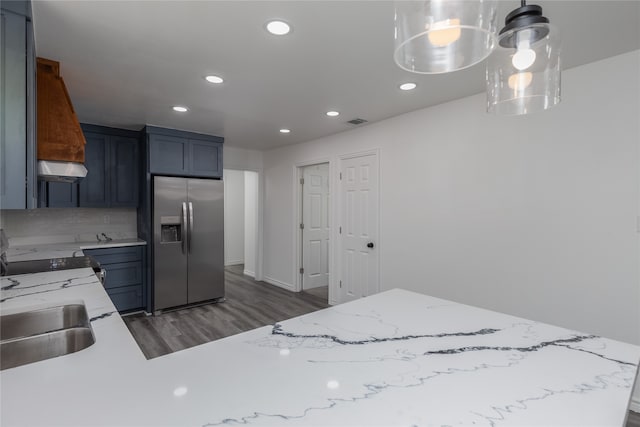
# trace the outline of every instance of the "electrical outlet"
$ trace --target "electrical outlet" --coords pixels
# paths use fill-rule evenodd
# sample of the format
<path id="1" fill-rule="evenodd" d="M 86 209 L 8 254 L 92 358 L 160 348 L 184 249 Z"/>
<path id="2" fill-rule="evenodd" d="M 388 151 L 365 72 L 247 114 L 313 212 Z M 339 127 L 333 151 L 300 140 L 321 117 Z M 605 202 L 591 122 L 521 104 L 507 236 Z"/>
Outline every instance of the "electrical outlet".
<path id="1" fill-rule="evenodd" d="M 103 223 L 106 224 L 110 224 L 110 216 L 108 215 L 104 215 L 103 218 Z"/>

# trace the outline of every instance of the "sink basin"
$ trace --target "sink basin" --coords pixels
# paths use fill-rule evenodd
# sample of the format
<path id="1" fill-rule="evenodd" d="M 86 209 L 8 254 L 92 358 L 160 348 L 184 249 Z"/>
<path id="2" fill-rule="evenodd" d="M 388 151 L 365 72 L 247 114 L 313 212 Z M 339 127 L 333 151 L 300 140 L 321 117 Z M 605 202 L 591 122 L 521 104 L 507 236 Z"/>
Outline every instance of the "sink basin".
<path id="1" fill-rule="evenodd" d="M 86 309 L 83 304 L 68 304 L 58 306 L 6 315 L 0 316 L 0 340 L 5 340 L 33 335 L 42 334 L 53 331 L 75 327 L 87 327 L 90 325 Z"/>
<path id="2" fill-rule="evenodd" d="M 92 345 L 95 340 L 86 309 L 83 304 L 68 304 L 53 307 L 0 316 L 0 370 L 11 368 L 79 351 Z"/>

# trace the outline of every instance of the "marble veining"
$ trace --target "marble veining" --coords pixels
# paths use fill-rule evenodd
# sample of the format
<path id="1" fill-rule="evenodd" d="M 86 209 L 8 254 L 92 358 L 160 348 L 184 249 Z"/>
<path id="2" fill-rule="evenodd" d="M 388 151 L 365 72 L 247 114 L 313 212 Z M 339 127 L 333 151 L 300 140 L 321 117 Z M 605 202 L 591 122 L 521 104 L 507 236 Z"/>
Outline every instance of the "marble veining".
<path id="1" fill-rule="evenodd" d="M 90 273 L 86 273 L 75 277 L 65 277 L 58 280 L 48 281 L 41 283 L 32 284 L 27 282 L 23 284 L 19 278 L 31 275 L 19 275 L 0 280 L 0 290 L 4 291 L 0 299 L 0 304 L 12 299 L 26 297 L 34 295 L 57 291 L 57 290 L 79 286 L 94 285 L 96 277 L 95 273 L 89 268 Z M 80 269 L 68 270 L 77 273 Z M 8 286 L 4 284 L 8 282 Z"/>
<path id="2" fill-rule="evenodd" d="M 74 354 L 0 372 L 2 425 L 151 425 L 200 426 L 235 425 L 365 426 L 404 426 L 623 425 L 640 359 L 640 348 L 621 342 L 396 289 L 147 361 L 143 357 L 98 280 L 89 268 L 3 278 L 0 284 L 0 309 L 26 307 L 33 304 L 78 298 L 86 303 L 96 338 L 95 345 Z M 73 401 L 77 412 L 64 409 Z"/>
<path id="3" fill-rule="evenodd" d="M 384 342 L 403 341 L 421 338 L 430 338 L 459 337 L 479 335 L 484 335 L 499 332 L 495 329 L 482 329 L 475 331 L 432 334 L 413 335 L 386 337 L 372 337 L 367 339 L 355 340 L 342 339 L 336 336 L 326 334 L 312 335 L 297 334 L 283 331 L 282 324 L 274 324 L 272 331 L 272 335 L 279 335 L 295 339 L 326 339 L 342 345 L 360 345 Z"/>
<path id="4" fill-rule="evenodd" d="M 90 318 L 89 321 L 92 322 L 106 318 L 111 316 L 116 313 L 118 312 L 114 310 L 114 311 L 107 312 Z"/>
<path id="5" fill-rule="evenodd" d="M 88 268 L 9 276 L 0 278 L 0 309 L 4 310 L 16 307 L 23 307 L 30 308 L 30 305 L 58 301 L 62 295 L 67 301 L 81 299 L 85 300 L 89 316 L 91 321 L 99 320 L 112 316 L 117 311 L 106 294 L 92 269 Z M 90 295 L 90 298 L 83 298 L 84 295 Z"/>
<path id="6" fill-rule="evenodd" d="M 443 377 L 449 382 L 462 388 L 468 386 L 464 377 L 481 371 L 492 372 L 501 371 L 497 378 L 504 377 L 504 372 L 513 371 L 515 376 L 526 375 L 527 370 L 535 368 L 543 374 L 545 365 L 552 365 L 557 360 L 570 364 L 573 357 L 571 353 L 583 353 L 594 360 L 585 362 L 607 365 L 591 372 L 588 368 L 558 388 L 556 378 L 546 386 L 533 381 L 531 385 L 507 382 L 501 385 L 503 396 L 475 410 L 475 402 L 471 401 L 462 423 L 454 422 L 459 413 L 443 419 L 441 423 L 432 423 L 432 414 L 427 411 L 417 425 L 495 425 L 524 417 L 525 423 L 529 422 L 527 412 L 535 411 L 534 417 L 545 413 L 531 403 L 558 398 L 565 394 L 581 394 L 597 400 L 605 396 L 597 393 L 622 388 L 628 402 L 638 365 L 638 349 L 632 346 L 627 358 L 609 356 L 606 351 L 609 340 L 590 334 L 583 334 L 522 319 L 504 323 L 501 328 L 494 327 L 421 334 L 403 334 L 403 329 L 411 325 L 392 324 L 390 335 L 384 336 L 373 333 L 373 323 L 363 324 L 360 332 L 367 338 L 353 339 L 344 337 L 353 335 L 353 330 L 330 334 L 317 331 L 329 329 L 335 331 L 343 328 L 310 321 L 314 314 L 274 325 L 269 336 L 248 343 L 254 345 L 282 350 L 288 355 L 300 350 L 314 350 L 314 355 L 305 361 L 309 366 L 321 364 L 357 369 L 370 364 L 383 371 L 385 365 L 409 364 L 410 368 L 379 382 L 362 382 L 359 394 L 338 398 L 328 397 L 323 405 L 310 406 L 287 412 L 249 411 L 245 415 L 220 419 L 203 425 L 276 424 L 283 422 L 301 424 L 325 420 L 320 413 L 329 412 L 342 405 L 352 405 L 372 399 L 378 400 L 392 389 L 411 390 L 417 406 L 420 400 L 420 389 L 429 388 Z M 332 357 L 337 347 L 357 349 L 349 352 L 353 357 Z M 577 414 L 585 408 L 574 410 L 566 408 L 571 423 L 575 423 Z M 516 384 L 513 397 L 526 390 L 526 397 L 514 399 L 507 391 Z M 483 394 L 494 393 L 490 383 L 481 390 Z M 533 365 L 529 353 L 538 353 L 535 358 L 543 360 Z M 619 418 L 622 423 L 626 406 L 622 403 Z M 375 312 L 368 317 L 379 324 L 380 320 Z M 468 307 L 468 315 L 482 311 Z M 492 341 L 480 346 L 476 342 L 486 342 L 488 337 Z M 353 316 L 363 320 L 363 313 L 358 313 Z M 581 363 L 585 359 L 580 356 L 574 362 Z M 469 325 L 473 325 L 473 316 L 469 316 Z M 547 413 L 546 417 L 552 416 L 555 409 Z M 502 316 L 506 320 L 515 319 L 508 316 Z M 437 394 L 437 388 L 428 392 Z M 554 402 L 549 406 L 554 407 L 559 403 Z"/>

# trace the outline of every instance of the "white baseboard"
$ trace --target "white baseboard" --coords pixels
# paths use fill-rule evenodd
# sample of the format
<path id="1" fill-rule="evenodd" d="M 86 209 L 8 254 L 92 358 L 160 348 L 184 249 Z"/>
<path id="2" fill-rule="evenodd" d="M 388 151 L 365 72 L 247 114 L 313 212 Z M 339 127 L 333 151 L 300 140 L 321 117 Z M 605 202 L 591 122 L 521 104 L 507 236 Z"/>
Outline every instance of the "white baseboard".
<path id="1" fill-rule="evenodd" d="M 290 291 L 295 291 L 295 287 L 293 284 L 289 284 L 269 277 L 264 276 L 264 281 L 275 286 L 277 286 L 286 289 Z"/>
<path id="2" fill-rule="evenodd" d="M 228 266 L 230 266 L 244 264 L 244 260 L 239 260 L 235 261 L 226 261 L 225 263 L 225 267 Z"/>
<path id="3" fill-rule="evenodd" d="M 631 400 L 629 409 L 634 412 L 639 413 L 640 413 L 640 396 L 633 396 Z"/>
<path id="4" fill-rule="evenodd" d="M 245 269 L 243 272 L 243 274 L 254 278 L 255 280 L 255 272 L 248 270 Z"/>

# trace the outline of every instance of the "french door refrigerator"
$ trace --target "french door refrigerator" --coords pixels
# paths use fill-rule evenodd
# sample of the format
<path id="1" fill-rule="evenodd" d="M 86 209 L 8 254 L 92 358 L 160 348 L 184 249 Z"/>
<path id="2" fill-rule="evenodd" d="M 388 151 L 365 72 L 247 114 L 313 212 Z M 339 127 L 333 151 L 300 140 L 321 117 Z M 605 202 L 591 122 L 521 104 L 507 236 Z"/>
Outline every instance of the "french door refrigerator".
<path id="1" fill-rule="evenodd" d="M 153 231 L 154 311 L 187 304 L 191 304 L 224 297 L 224 218 L 223 181 L 206 179 L 154 176 L 153 181 L 154 196 L 153 203 Z"/>

